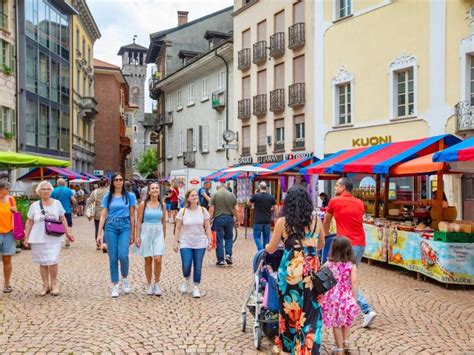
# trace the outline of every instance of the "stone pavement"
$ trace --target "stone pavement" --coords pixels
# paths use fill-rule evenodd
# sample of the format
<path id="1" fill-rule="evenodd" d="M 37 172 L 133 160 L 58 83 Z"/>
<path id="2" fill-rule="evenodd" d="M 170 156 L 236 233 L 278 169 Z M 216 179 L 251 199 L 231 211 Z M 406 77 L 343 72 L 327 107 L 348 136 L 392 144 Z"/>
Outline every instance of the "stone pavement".
<path id="1" fill-rule="evenodd" d="M 172 251 L 172 238 L 168 239 L 162 282 L 165 293 L 161 298 L 146 296 L 142 259 L 132 255 L 130 278 L 133 289 L 132 294 L 111 300 L 107 256 L 95 250 L 93 239 L 93 225 L 84 218 L 76 218 L 74 230 L 77 242 L 62 252 L 59 277 L 61 295 L 55 298 L 49 295 L 43 298 L 36 295 L 41 287 L 39 272 L 31 263 L 29 250 L 15 256 L 12 283 L 14 293 L 7 295 L 0 294 L 0 353 L 161 353 L 168 354 L 193 353 L 256 354 L 250 326 L 245 334 L 241 332 L 240 315 L 241 306 L 252 281 L 251 261 L 255 250 L 253 241 L 243 239 L 243 229 L 235 246 L 235 267 L 220 269 L 214 266 L 215 257 L 213 252 L 207 254 L 204 263 L 202 289 L 207 293 L 202 299 L 193 299 L 178 292 L 178 284 L 181 280 L 179 256 Z M 372 329 L 362 329 L 359 322 L 353 329 L 353 353 L 368 354 L 463 354 L 474 353 L 474 294 L 473 290 L 448 289 L 436 283 L 416 281 L 413 275 L 403 271 L 363 264 L 360 273 L 362 286 L 379 315 Z M 323 354 L 333 347 L 332 335 L 325 329 Z M 270 353 L 271 345 L 268 340 L 264 340 L 261 354 Z"/>

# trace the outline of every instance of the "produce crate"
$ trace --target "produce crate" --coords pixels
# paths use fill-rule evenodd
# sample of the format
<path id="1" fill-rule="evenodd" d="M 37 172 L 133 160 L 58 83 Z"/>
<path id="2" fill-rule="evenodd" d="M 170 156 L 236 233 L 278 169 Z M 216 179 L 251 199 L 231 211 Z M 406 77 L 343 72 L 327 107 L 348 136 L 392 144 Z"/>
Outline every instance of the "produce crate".
<path id="1" fill-rule="evenodd" d="M 440 241 L 450 243 L 474 243 L 474 234 L 465 233 L 459 232 L 451 232 L 435 231 L 433 239 L 435 241 Z"/>

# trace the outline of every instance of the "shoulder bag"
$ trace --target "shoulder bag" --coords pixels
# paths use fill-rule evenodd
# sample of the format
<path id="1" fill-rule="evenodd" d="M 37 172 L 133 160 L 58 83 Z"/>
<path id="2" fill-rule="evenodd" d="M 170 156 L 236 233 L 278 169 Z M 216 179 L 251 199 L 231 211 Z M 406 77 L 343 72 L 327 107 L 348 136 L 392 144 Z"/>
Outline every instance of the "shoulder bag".
<path id="1" fill-rule="evenodd" d="M 21 240 L 23 239 L 25 235 L 23 222 L 21 213 L 19 212 L 12 212 L 13 224 L 13 236 L 15 240 Z M 9 199 L 10 204 L 11 208 L 15 206 L 11 197 Z"/>
<path id="2" fill-rule="evenodd" d="M 327 292 L 337 284 L 337 281 L 333 273 L 329 267 L 325 266 L 321 267 L 316 273 L 311 267 L 305 257 L 305 263 L 307 264 L 312 282 L 313 283 L 314 291 L 316 297 L 323 294 Z M 317 226 L 317 222 L 316 220 L 312 235 L 314 235 Z M 318 254 L 316 253 L 315 257 L 319 258 Z M 302 244 L 303 253 L 304 255 L 304 247 Z"/>
<path id="3" fill-rule="evenodd" d="M 45 233 L 50 236 L 56 237 L 60 237 L 66 233 L 66 229 L 63 224 L 62 221 L 59 221 L 52 219 L 46 217 L 46 214 L 41 200 L 39 201 L 41 212 L 45 218 L 44 220 L 45 224 Z"/>
<path id="4" fill-rule="evenodd" d="M 97 189 L 93 192 L 95 195 L 93 202 L 88 202 L 88 203 L 86 207 L 85 214 L 86 218 L 90 221 L 95 217 L 95 215 L 97 204 Z"/>

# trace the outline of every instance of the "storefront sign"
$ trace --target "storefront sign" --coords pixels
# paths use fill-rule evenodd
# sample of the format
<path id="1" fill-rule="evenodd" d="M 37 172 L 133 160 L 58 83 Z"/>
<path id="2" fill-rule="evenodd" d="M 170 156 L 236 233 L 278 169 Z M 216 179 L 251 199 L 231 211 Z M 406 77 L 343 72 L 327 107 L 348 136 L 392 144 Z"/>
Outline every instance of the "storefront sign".
<path id="1" fill-rule="evenodd" d="M 200 181 L 196 179 L 193 179 L 188 182 L 192 185 L 199 185 L 200 183 Z"/>
<path id="2" fill-rule="evenodd" d="M 252 164 L 253 162 L 253 160 L 252 156 L 244 156 L 239 158 L 239 164 Z"/>
<path id="3" fill-rule="evenodd" d="M 358 138 L 353 138 L 352 141 L 352 147 L 362 147 L 373 146 L 392 142 L 392 138 L 391 134 L 386 136 L 377 136 Z"/>
<path id="4" fill-rule="evenodd" d="M 311 157 L 313 156 L 313 153 L 293 153 L 289 154 L 283 154 L 265 155 L 257 156 L 257 162 L 260 163 L 273 163 L 279 162 L 285 160 L 295 159 L 299 159 Z"/>
<path id="5" fill-rule="evenodd" d="M 285 157 L 286 160 L 294 159 L 298 159 L 307 158 L 313 157 L 313 153 L 292 153 L 290 154 L 286 154 Z"/>

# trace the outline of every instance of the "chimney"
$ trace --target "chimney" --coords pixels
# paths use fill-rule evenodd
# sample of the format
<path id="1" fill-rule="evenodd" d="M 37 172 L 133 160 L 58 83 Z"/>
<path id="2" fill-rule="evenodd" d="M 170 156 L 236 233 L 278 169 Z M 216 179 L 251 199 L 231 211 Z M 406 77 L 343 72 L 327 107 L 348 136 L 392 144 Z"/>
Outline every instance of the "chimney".
<path id="1" fill-rule="evenodd" d="M 188 11 L 178 11 L 178 26 L 180 26 L 187 23 L 188 21 Z"/>

